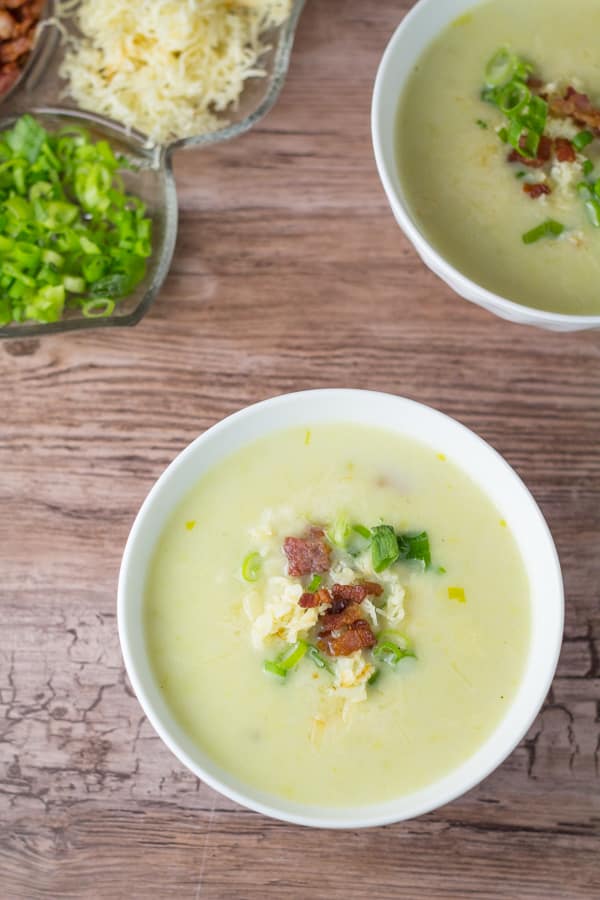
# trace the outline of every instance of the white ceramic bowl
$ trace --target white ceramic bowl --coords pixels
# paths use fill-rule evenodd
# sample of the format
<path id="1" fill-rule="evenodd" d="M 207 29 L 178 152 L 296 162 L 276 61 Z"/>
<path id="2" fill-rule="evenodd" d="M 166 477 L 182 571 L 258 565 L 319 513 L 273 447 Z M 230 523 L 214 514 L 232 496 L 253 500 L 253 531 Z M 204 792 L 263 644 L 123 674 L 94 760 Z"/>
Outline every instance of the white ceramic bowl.
<path id="1" fill-rule="evenodd" d="M 373 95 L 371 121 L 373 146 L 378 171 L 396 220 L 427 266 L 462 297 L 485 308 L 503 318 L 518 323 L 534 325 L 556 331 L 573 331 L 600 327 L 600 316 L 569 315 L 543 311 L 521 305 L 487 290 L 465 276 L 440 255 L 422 233 L 413 217 L 405 198 L 396 160 L 396 122 L 398 102 L 414 66 L 425 49 L 449 24 L 466 11 L 480 4 L 481 0 L 419 0 L 394 33 L 386 49 L 378 70 Z"/>
<path id="2" fill-rule="evenodd" d="M 466 792 L 493 771 L 519 743 L 533 722 L 551 684 L 561 644 L 563 621 L 563 591 L 560 567 L 552 538 L 541 512 L 525 486 L 512 469 L 487 443 L 456 421 L 429 407 L 392 395 L 355 390 L 318 390 L 280 396 L 243 409 L 206 431 L 176 457 L 151 490 L 134 523 L 124 553 L 118 587 L 118 624 L 122 651 L 131 684 L 153 728 L 180 761 L 204 782 L 246 807 L 283 820 L 316 827 L 353 828 L 383 824 L 414 817 L 438 807 Z M 496 505 L 519 543 L 531 585 L 532 638 L 523 679 L 515 698 L 501 722 L 480 749 L 456 769 L 437 782 L 408 796 L 391 797 L 387 803 L 350 808 L 305 806 L 263 793 L 242 783 L 222 769 L 187 736 L 170 713 L 152 673 L 146 649 L 143 630 L 143 600 L 146 575 L 155 544 L 171 512 L 202 475 L 223 458 L 265 434 L 286 427 L 323 423 L 354 423 L 385 428 L 435 447 L 467 472 Z"/>

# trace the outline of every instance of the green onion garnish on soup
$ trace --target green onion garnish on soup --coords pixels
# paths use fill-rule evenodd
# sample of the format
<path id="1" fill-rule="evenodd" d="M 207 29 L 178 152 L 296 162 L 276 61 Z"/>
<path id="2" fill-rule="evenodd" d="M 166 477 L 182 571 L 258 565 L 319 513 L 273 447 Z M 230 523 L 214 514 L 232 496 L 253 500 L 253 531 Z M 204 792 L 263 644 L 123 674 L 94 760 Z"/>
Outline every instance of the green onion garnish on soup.
<path id="1" fill-rule="evenodd" d="M 548 220 L 526 233 L 522 237 L 523 243 L 528 244 L 532 244 L 546 237 L 558 237 L 564 232 L 565 228 L 562 224 L 554 220 Z"/>
<path id="2" fill-rule="evenodd" d="M 257 552 L 251 552 L 243 559 L 241 570 L 242 576 L 244 580 L 250 583 L 256 582 L 259 578 L 262 565 L 262 560 L 260 554 Z"/>
<path id="3" fill-rule="evenodd" d="M 587 130 L 583 130 L 576 135 L 572 140 L 572 143 L 576 150 L 580 151 L 593 142 L 594 138 L 593 133 Z"/>
<path id="4" fill-rule="evenodd" d="M 399 557 L 400 551 L 398 545 L 398 541 L 394 529 L 388 525 L 380 525 L 374 527 L 371 532 L 372 536 L 371 545 L 372 563 L 374 571 L 378 573 L 386 569 Z"/>

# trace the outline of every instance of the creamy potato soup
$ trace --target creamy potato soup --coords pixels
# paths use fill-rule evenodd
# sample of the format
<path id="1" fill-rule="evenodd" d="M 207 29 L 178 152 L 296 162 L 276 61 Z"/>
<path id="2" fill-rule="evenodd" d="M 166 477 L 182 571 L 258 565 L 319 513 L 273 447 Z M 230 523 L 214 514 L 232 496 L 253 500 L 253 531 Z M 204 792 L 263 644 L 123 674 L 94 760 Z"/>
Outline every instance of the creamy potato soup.
<path id="1" fill-rule="evenodd" d="M 278 431 L 235 453 L 203 477 L 171 516 L 156 547 L 147 580 L 145 603 L 146 641 L 156 680 L 174 717 L 195 742 L 223 768 L 253 787 L 299 802 L 337 806 L 376 803 L 423 788 L 466 760 L 492 732 L 512 701 L 524 667 L 530 639 L 529 585 L 519 551 L 505 521 L 483 491 L 439 452 L 387 432 L 348 424 Z"/>
<path id="2" fill-rule="evenodd" d="M 435 248 L 462 273 L 489 290 L 527 306 L 569 314 L 600 314 L 600 55 L 597 48 L 600 31 L 600 3 L 596 0 L 491 0 L 457 19 L 422 55 L 400 99 L 397 122 L 398 169 L 405 196 L 417 225 Z"/>

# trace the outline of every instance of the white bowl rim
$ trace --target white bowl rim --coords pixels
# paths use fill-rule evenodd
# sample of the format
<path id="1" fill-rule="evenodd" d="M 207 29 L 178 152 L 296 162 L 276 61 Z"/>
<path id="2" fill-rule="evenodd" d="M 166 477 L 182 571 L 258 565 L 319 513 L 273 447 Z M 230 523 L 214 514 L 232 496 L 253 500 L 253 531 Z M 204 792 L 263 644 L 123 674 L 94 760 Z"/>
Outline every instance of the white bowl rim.
<path id="1" fill-rule="evenodd" d="M 527 323 L 560 330 L 588 329 L 600 327 L 600 315 L 573 315 L 542 310 L 512 301 L 483 287 L 466 276 L 437 251 L 411 219 L 406 206 L 396 193 L 386 164 L 381 135 L 382 99 L 387 84 L 387 73 L 398 46 L 404 39 L 413 22 L 429 4 L 432 9 L 438 0 L 418 0 L 396 28 L 387 45 L 377 71 L 373 93 L 371 109 L 371 135 L 377 169 L 387 197 L 399 225 L 420 254 L 428 255 L 440 269 L 439 277 L 451 279 L 458 287 L 453 291 L 465 299 L 490 309 L 495 308 L 522 317 L 526 315 Z M 405 85 L 398 87 L 398 99 Z M 485 0 L 472 0 L 474 5 Z M 476 295 L 478 299 L 473 299 L 471 295 Z"/>
<path id="2" fill-rule="evenodd" d="M 245 407 L 214 424 L 185 447 L 164 470 L 147 495 L 135 519 L 126 544 L 119 575 L 117 607 L 118 633 L 125 667 L 136 697 L 151 725 L 168 748 L 195 776 L 215 790 L 244 807 L 282 821 L 312 827 L 336 829 L 353 829 L 386 825 L 415 818 L 445 805 L 466 793 L 490 775 L 513 752 L 535 721 L 553 680 L 562 644 L 564 621 L 564 591 L 560 563 L 550 530 L 538 505 L 519 475 L 495 449 L 475 432 L 455 419 L 430 406 L 394 394 L 358 389 L 329 388 L 301 391 L 278 395 Z M 397 403 L 399 411 L 413 409 L 437 419 L 438 424 L 460 431 L 466 440 L 474 441 L 511 478 L 515 488 L 529 505 L 535 517 L 553 567 L 555 627 L 552 640 L 548 642 L 545 670 L 537 681 L 536 698 L 511 739 L 494 752 L 489 762 L 433 800 L 414 802 L 408 812 L 399 813 L 389 809 L 395 803 L 404 804 L 426 792 L 431 793 L 440 784 L 452 780 L 479 750 L 457 767 L 430 785 L 410 795 L 401 795 L 385 804 L 387 813 L 381 814 L 382 804 L 354 807 L 326 807 L 302 806 L 271 795 L 265 800 L 249 797 L 244 791 L 207 772 L 181 747 L 160 718 L 139 677 L 137 663 L 131 650 L 132 642 L 125 616 L 127 597 L 126 582 L 142 523 L 150 516 L 156 495 L 180 467 L 208 441 L 254 416 L 259 416 L 268 410 L 275 414 L 286 405 L 306 400 L 329 403 L 334 410 L 339 401 L 360 400 L 367 403 L 372 397 Z M 483 748 L 490 744 L 515 701 L 514 697 L 504 716 L 484 742 Z M 354 420 L 332 418 L 333 423 L 364 424 L 365 415 Z M 279 430 L 278 425 L 261 430 L 265 435 Z M 172 503 L 171 512 L 179 502 L 179 498 Z M 373 427 L 387 428 L 386 424 Z"/>

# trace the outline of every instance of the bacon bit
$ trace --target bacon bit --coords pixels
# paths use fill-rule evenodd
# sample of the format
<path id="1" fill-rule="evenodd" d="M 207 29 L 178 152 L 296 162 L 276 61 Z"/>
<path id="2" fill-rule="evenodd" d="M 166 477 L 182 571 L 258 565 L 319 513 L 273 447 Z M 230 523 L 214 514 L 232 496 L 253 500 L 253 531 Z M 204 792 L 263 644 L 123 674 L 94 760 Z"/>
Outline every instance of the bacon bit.
<path id="1" fill-rule="evenodd" d="M 593 106 L 588 95 L 578 92 L 570 85 L 566 90 L 564 97 L 554 97 L 549 100 L 549 109 L 551 114 L 556 117 L 571 117 L 577 124 L 586 125 L 596 130 L 600 129 L 600 109 Z"/>
<path id="2" fill-rule="evenodd" d="M 535 158 L 524 157 L 514 148 L 507 158 L 509 163 L 518 162 L 522 165 L 534 168 L 541 168 L 546 162 L 550 160 L 552 149 L 552 142 L 547 136 L 543 135 L 540 140 L 537 155 Z M 520 143 L 521 148 L 525 149 L 526 143 L 526 139 L 521 136 Z"/>
<path id="3" fill-rule="evenodd" d="M 324 573 L 330 570 L 330 548 L 326 542 L 323 529 L 311 527 L 304 538 L 286 537 L 284 541 L 283 548 L 288 560 L 288 575 L 297 577 L 314 573 Z"/>
<path id="4" fill-rule="evenodd" d="M 357 604 L 349 603 L 339 612 L 334 611 L 334 606 L 331 611 L 325 614 L 319 619 L 320 632 L 320 636 L 333 632 L 337 632 L 361 619 L 364 614 Z"/>
<path id="5" fill-rule="evenodd" d="M 322 588 L 315 592 L 306 592 L 302 594 L 299 601 L 299 605 L 304 608 L 314 608 L 323 605 L 331 605 L 332 599 L 331 595 L 328 589 Z"/>
<path id="6" fill-rule="evenodd" d="M 576 151 L 571 141 L 565 138 L 560 137 L 555 139 L 555 151 L 556 157 L 559 162 L 566 162 L 571 163 L 576 161 Z"/>
<path id="7" fill-rule="evenodd" d="M 367 596 L 378 596 L 382 595 L 384 590 L 382 585 L 378 583 L 365 581 L 361 583 L 367 590 Z"/>
<path id="8" fill-rule="evenodd" d="M 529 195 L 531 199 L 536 199 L 542 196 L 551 194 L 551 190 L 548 185 L 541 183 L 527 183 L 523 185 L 523 191 Z"/>
<path id="9" fill-rule="evenodd" d="M 34 44 L 36 27 L 44 7 L 44 0 L 0 0 L 0 94 L 6 93 L 16 81 Z"/>
<path id="10" fill-rule="evenodd" d="M 362 619 L 358 619 L 348 627 L 344 633 L 338 636 L 327 635 L 318 642 L 320 649 L 332 656 L 348 656 L 357 651 L 375 646 L 376 642 L 376 638 L 367 622 Z"/>
<path id="11" fill-rule="evenodd" d="M 379 596 L 383 593 L 383 587 L 379 584 L 372 582 L 361 582 L 351 585 L 333 584 L 331 591 L 334 602 L 345 601 L 344 605 L 351 603 L 360 604 L 368 595 Z"/>
<path id="12" fill-rule="evenodd" d="M 527 81 L 527 85 L 531 91 L 538 94 L 540 90 L 543 86 L 543 81 L 535 76 L 530 76 Z"/>

